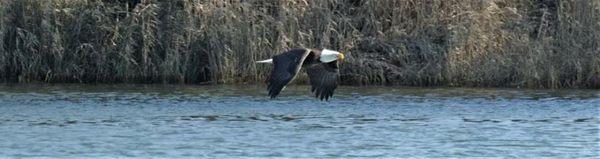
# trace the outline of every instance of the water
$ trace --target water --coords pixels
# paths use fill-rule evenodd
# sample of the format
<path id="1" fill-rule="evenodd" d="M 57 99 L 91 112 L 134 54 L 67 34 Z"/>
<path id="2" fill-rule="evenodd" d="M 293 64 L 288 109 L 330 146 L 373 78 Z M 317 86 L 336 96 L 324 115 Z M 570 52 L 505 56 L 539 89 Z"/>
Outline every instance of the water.
<path id="1" fill-rule="evenodd" d="M 280 99 L 268 100 L 263 87 L 255 86 L 187 86 L 161 85 L 27 85 L 7 86 L 0 86 L 0 157 L 137 157 L 141 158 L 156 157 L 178 158 L 185 157 L 233 158 L 238 157 L 309 157 L 313 158 L 386 157 L 421 157 L 425 158 L 501 157 L 536 158 L 542 157 L 565 158 L 598 158 L 600 150 L 599 126 L 600 94 L 599 90 L 530 90 L 508 89 L 425 88 L 341 87 L 330 102 L 317 101 L 307 95 L 308 86 L 294 86 L 287 88 Z"/>

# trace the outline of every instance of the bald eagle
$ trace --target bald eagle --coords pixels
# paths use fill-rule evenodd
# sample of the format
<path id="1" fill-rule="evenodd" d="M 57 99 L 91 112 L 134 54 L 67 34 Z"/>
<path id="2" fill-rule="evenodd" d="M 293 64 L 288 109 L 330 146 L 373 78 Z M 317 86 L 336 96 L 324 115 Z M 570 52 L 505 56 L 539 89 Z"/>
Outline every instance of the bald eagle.
<path id="1" fill-rule="evenodd" d="M 277 97 L 282 90 L 293 80 L 300 70 L 301 68 L 305 68 L 310 79 L 311 91 L 315 97 L 321 100 L 327 100 L 332 96 L 335 89 L 337 88 L 339 75 L 339 68 L 338 61 L 342 63 L 345 55 L 339 52 L 325 49 L 315 49 L 297 48 L 274 56 L 270 59 L 259 61 L 256 63 L 272 63 L 273 67 L 270 75 L 267 80 L 268 95 L 272 98 Z"/>

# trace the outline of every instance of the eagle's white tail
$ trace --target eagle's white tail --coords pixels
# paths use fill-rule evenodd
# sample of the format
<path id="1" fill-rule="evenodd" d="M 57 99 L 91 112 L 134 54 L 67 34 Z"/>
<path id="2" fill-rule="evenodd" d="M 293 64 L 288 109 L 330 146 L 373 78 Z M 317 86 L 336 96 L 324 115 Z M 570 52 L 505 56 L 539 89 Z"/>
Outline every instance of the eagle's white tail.
<path id="1" fill-rule="evenodd" d="M 256 61 L 258 63 L 273 63 L 273 60 L 271 59 L 266 59 L 268 60 Z"/>

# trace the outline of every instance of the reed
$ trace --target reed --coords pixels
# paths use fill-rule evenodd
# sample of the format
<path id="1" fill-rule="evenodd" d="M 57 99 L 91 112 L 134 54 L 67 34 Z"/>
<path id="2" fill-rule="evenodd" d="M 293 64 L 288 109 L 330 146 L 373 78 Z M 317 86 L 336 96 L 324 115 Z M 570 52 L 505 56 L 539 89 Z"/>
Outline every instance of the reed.
<path id="1" fill-rule="evenodd" d="M 288 49 L 297 47 L 326 48 L 343 51 L 348 58 L 341 68 L 342 84 L 352 85 L 464 86 L 550 88 L 600 88 L 600 2 L 596 0 L 443 0 L 376 0 L 321 0 L 317 1 L 287 0 L 274 1 L 268 0 L 221 1 L 207 0 L 175 0 L 171 1 L 149 0 L 0 0 L 0 80 L 6 82 L 52 82 L 115 83 L 193 83 L 197 84 L 240 83 L 258 83 L 263 81 L 271 67 L 267 65 L 258 65 L 253 62 L 264 59 Z M 301 75 L 297 82 L 306 82 L 306 75 Z"/>

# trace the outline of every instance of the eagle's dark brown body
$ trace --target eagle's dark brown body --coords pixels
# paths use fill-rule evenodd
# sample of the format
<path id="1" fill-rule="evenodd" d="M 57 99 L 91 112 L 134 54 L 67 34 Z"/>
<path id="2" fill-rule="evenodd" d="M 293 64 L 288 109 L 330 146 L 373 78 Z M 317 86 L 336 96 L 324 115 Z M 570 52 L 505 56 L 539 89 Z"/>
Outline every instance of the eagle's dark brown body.
<path id="1" fill-rule="evenodd" d="M 291 82 L 300 70 L 302 68 L 306 69 L 310 79 L 311 89 L 315 96 L 316 97 L 322 100 L 327 100 L 332 96 L 335 89 L 337 88 L 339 75 L 339 69 L 337 60 L 335 61 L 325 63 L 320 60 L 322 50 L 318 49 L 293 49 L 286 52 L 273 56 L 272 60 L 273 64 L 273 69 L 267 81 L 269 94 L 270 98 L 275 98 L 287 84 Z"/>

